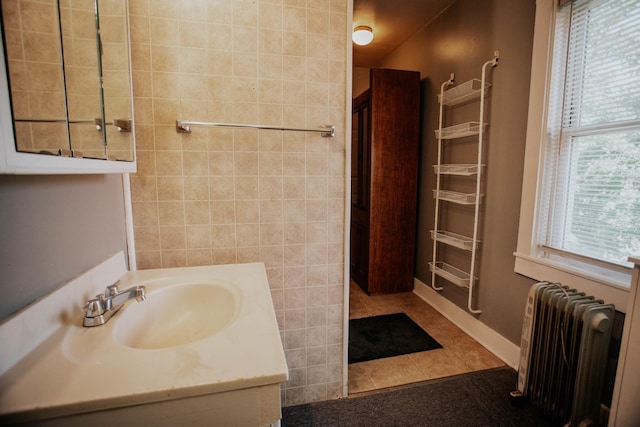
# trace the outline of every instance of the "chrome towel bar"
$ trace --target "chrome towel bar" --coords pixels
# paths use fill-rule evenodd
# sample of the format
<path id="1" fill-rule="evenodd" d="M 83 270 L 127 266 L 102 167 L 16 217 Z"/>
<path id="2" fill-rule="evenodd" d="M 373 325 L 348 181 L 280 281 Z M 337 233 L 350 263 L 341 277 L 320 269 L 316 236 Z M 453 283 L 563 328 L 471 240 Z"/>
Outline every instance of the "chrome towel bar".
<path id="1" fill-rule="evenodd" d="M 243 124 L 219 123 L 205 122 L 181 120 L 176 120 L 176 131 L 179 133 L 191 133 L 191 126 L 218 127 L 246 128 L 290 131 L 313 132 L 319 132 L 324 137 L 335 137 L 335 127 L 332 125 L 325 125 L 319 128 L 305 128 L 287 127 L 263 125 Z"/>

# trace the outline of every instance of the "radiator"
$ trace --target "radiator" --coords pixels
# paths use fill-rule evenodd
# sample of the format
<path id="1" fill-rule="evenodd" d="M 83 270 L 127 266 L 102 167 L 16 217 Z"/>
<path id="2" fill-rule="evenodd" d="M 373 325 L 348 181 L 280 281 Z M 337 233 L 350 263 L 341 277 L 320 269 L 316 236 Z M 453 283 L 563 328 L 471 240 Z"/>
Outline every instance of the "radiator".
<path id="1" fill-rule="evenodd" d="M 518 392 L 525 396 L 533 406 L 539 408 L 557 424 L 573 426 L 588 425 L 598 425 L 600 417 L 600 407 L 614 312 L 614 306 L 559 284 L 542 282 L 533 285 L 529 292 L 524 317 L 518 377 Z"/>

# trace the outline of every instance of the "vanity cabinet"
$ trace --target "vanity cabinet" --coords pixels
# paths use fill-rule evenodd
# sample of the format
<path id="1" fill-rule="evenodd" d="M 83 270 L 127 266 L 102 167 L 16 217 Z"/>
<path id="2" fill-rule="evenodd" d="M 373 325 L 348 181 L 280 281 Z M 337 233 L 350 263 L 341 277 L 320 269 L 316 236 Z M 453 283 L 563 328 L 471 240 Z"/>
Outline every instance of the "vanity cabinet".
<path id="1" fill-rule="evenodd" d="M 0 323 L 0 342 L 12 344 L 0 346 L 0 426 L 168 426 L 196 425 L 249 426 L 277 425 L 281 417 L 281 385 L 290 378 L 264 263 L 252 263 L 127 271 L 124 252 L 119 252 Z M 91 295 L 102 294 L 107 286 L 118 281 L 123 289 L 145 286 L 146 301 L 129 303 L 102 326 L 83 328 L 83 306 Z M 184 317 L 185 308 L 196 308 L 197 315 Z M 222 316 L 216 305 L 225 305 L 226 314 Z M 152 320 L 156 315 L 167 321 L 158 323 Z M 208 325 L 207 331 L 197 327 L 199 323 Z"/>
<path id="2" fill-rule="evenodd" d="M 419 146 L 420 72 L 385 69 L 371 69 L 370 74 L 370 88 L 353 100 L 352 123 L 352 165 L 351 179 L 350 270 L 351 278 L 370 294 L 376 294 L 409 291 L 413 289 L 415 236 L 417 211 L 417 189 Z"/>

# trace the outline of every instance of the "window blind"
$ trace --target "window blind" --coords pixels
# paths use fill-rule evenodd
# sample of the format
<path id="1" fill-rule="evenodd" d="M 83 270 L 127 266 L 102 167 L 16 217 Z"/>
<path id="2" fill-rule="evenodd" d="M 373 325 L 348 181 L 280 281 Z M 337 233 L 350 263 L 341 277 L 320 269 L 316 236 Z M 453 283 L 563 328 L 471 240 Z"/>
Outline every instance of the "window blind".
<path id="1" fill-rule="evenodd" d="M 544 193 L 541 220 L 541 248 L 548 246 L 555 249 L 625 266 L 628 256 L 640 254 L 640 0 L 576 0 L 558 12 L 555 46 L 563 46 L 554 53 L 548 124 L 548 138 L 545 158 Z"/>

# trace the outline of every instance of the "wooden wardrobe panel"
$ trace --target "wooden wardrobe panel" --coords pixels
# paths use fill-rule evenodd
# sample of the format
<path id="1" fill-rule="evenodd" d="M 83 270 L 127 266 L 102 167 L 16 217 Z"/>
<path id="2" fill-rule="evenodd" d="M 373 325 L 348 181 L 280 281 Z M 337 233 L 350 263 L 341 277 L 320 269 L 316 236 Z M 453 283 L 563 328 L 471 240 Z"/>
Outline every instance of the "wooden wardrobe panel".
<path id="1" fill-rule="evenodd" d="M 370 120 L 368 130 L 370 182 L 367 214 L 368 220 L 368 236 L 366 278 L 353 277 L 369 294 L 408 291 L 413 289 L 415 236 L 416 227 L 419 141 L 420 78 L 418 72 L 382 69 L 371 69 L 369 100 Z M 352 235 L 355 239 L 353 226 L 363 227 L 361 207 L 352 205 Z M 362 264 L 362 247 L 354 252 L 353 246 L 351 256 L 357 256 L 357 263 Z M 361 238 L 356 246 L 361 247 L 363 243 Z M 354 111 L 357 104 L 354 100 Z"/>

